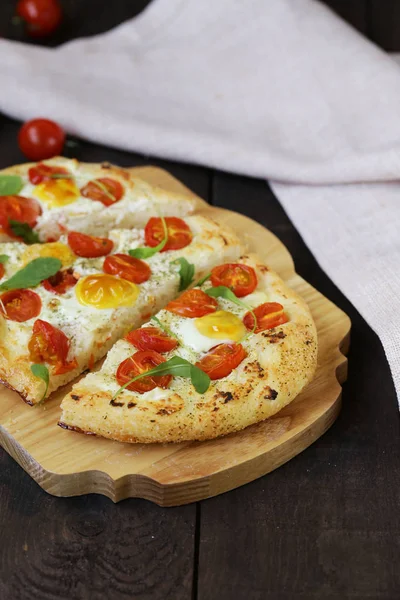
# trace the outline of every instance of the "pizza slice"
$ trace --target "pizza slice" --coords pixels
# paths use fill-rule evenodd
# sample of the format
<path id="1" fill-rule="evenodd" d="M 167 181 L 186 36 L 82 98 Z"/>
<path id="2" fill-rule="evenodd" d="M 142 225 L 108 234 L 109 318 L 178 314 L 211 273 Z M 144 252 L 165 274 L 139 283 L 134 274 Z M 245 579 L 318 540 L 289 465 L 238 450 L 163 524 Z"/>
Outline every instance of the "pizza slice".
<path id="1" fill-rule="evenodd" d="M 109 229 L 120 228 L 143 227 L 151 216 L 187 216 L 195 210 L 195 200 L 179 194 L 168 192 L 157 186 L 153 186 L 141 179 L 132 175 L 130 171 L 106 163 L 98 164 L 81 163 L 74 159 L 59 157 L 43 162 L 24 164 L 11 167 L 0 172 L 0 242 L 11 238 L 26 241 L 55 241 L 68 231 L 77 231 L 97 236 L 107 235 Z"/>
<path id="2" fill-rule="evenodd" d="M 30 245 L 14 242 L 0 244 L 0 380 L 15 390 L 30 404 L 36 404 L 56 389 L 73 379 L 107 353 L 111 346 L 130 329 L 139 325 L 207 272 L 223 257 L 227 260 L 236 260 L 243 250 L 242 244 L 229 228 L 221 226 L 211 219 L 199 215 L 188 217 L 184 220 L 176 217 L 152 217 L 143 230 L 112 230 L 107 238 L 94 237 L 78 232 L 71 232 L 56 242 Z"/>
<path id="3" fill-rule="evenodd" d="M 241 257 L 239 261 L 214 267 L 202 285 L 185 291 L 139 329 L 134 329 L 112 347 L 100 371 L 87 374 L 62 401 L 61 427 L 79 432 L 95 434 L 118 441 L 147 443 L 210 439 L 239 430 L 273 415 L 294 399 L 313 376 L 316 367 L 317 339 L 315 326 L 306 303 L 272 271 L 262 264 L 255 255 Z"/>

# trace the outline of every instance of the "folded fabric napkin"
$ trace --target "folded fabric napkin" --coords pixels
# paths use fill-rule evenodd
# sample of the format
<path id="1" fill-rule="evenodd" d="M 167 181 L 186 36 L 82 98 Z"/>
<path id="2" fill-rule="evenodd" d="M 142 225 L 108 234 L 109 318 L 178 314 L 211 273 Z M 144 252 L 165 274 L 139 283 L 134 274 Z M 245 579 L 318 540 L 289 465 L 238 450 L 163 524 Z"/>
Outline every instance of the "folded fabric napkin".
<path id="1" fill-rule="evenodd" d="M 383 342 L 400 398 L 400 184 L 400 72 L 397 64 L 315 0 L 217 0 L 155 0 L 143 14 L 103 35 L 70 42 L 54 50 L 0 40 L 1 110 L 20 119 L 43 115 L 60 121 L 68 131 L 91 140 L 136 151 L 193 162 L 269 179 L 277 196 L 323 268 L 377 332 Z"/>

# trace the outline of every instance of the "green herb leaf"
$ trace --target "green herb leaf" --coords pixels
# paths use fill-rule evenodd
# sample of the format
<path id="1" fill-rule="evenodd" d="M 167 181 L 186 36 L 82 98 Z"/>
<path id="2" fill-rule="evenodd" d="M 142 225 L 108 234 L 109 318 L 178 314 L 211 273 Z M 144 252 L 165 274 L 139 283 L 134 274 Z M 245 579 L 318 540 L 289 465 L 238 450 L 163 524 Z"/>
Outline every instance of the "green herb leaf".
<path id="1" fill-rule="evenodd" d="M 245 303 L 240 300 L 234 293 L 231 289 L 225 286 L 218 286 L 216 287 L 212 287 L 204 291 L 209 296 L 216 298 L 221 297 L 230 301 L 246 309 L 252 315 L 254 320 L 254 324 L 252 330 L 244 337 L 242 341 L 246 340 L 250 335 L 254 333 L 257 324 L 257 320 L 255 314 L 251 308 Z"/>
<path id="2" fill-rule="evenodd" d="M 211 272 L 207 274 L 201 279 L 197 282 L 196 283 L 194 287 L 199 287 L 205 283 L 211 276 Z"/>
<path id="3" fill-rule="evenodd" d="M 53 173 L 47 176 L 48 177 L 51 179 L 74 179 L 74 177 L 72 174 L 64 173 Z"/>
<path id="4" fill-rule="evenodd" d="M 4 254 L 0 254 L 0 263 L 2 264 L 8 261 L 9 260 L 9 256 Z"/>
<path id="5" fill-rule="evenodd" d="M 43 380 L 45 384 L 45 390 L 43 396 L 41 400 L 44 400 L 46 396 L 49 384 L 49 371 L 47 367 L 45 365 L 41 364 L 32 364 L 31 367 L 31 371 L 33 375 Z"/>
<path id="6" fill-rule="evenodd" d="M 181 257 L 173 261 L 173 265 L 179 263 L 180 265 L 179 273 L 180 277 L 180 282 L 179 291 L 183 291 L 187 289 L 192 283 L 194 278 L 195 268 L 193 264 L 188 262 L 185 257 Z"/>
<path id="7" fill-rule="evenodd" d="M 161 251 L 165 246 L 168 240 L 168 231 L 166 223 L 164 217 L 160 217 L 162 222 L 164 234 L 164 238 L 157 246 L 153 247 L 145 247 L 129 250 L 129 255 L 136 258 L 142 259 L 149 258 L 155 254 Z"/>
<path id="8" fill-rule="evenodd" d="M 23 187 L 23 181 L 21 177 L 17 175 L 0 175 L 0 196 L 12 195 L 16 195 L 20 192 Z"/>
<path id="9" fill-rule="evenodd" d="M 162 330 L 168 335 L 173 338 L 178 339 L 176 335 L 165 325 L 155 316 L 152 316 L 150 320 L 154 321 L 159 327 Z"/>
<path id="10" fill-rule="evenodd" d="M 197 392 L 201 394 L 205 393 L 208 389 L 210 384 L 210 377 L 200 369 L 184 359 L 175 355 L 174 357 L 167 361 L 148 371 L 142 373 L 133 378 L 129 381 L 116 392 L 112 399 L 113 400 L 127 387 L 132 383 L 137 380 L 147 376 L 151 376 L 155 375 L 159 376 L 164 375 L 172 375 L 190 379 Z"/>
<path id="11" fill-rule="evenodd" d="M 19 237 L 27 244 L 41 243 L 38 234 L 30 227 L 28 223 L 25 223 L 10 219 L 9 220 L 9 224 L 11 229 L 14 234 Z"/>
<path id="12" fill-rule="evenodd" d="M 0 291 L 6 290 L 23 289 L 37 286 L 42 281 L 50 277 L 58 272 L 62 265 L 61 261 L 59 259 L 51 257 L 40 257 L 31 261 L 23 268 L 18 271 L 9 279 L 1 284 L 0 285 Z"/>

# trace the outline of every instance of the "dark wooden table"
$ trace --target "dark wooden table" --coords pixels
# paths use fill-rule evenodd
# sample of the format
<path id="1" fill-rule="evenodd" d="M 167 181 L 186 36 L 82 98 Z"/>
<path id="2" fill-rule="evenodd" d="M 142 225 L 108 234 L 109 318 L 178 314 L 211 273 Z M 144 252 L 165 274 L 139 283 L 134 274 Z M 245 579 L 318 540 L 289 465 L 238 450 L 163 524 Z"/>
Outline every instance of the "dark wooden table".
<path id="1" fill-rule="evenodd" d="M 393 384 L 381 344 L 362 318 L 321 270 L 265 182 L 194 166 L 174 163 L 81 142 L 77 152 L 82 161 L 108 160 L 124 166 L 155 164 L 163 166 L 210 203 L 244 213 L 270 228 L 285 244 L 293 256 L 299 273 L 349 314 L 353 323 L 349 378 L 344 388 L 342 413 L 330 431 L 306 451 L 276 471 L 240 489 L 200 503 L 166 510 L 136 498 L 116 505 L 104 497 L 93 495 L 68 499 L 53 498 L 40 489 L 6 453 L 0 449 L 0 596 L 1 600 L 99 599 L 204 600 L 317 600 L 394 600 L 400 598 L 400 570 L 397 564 L 400 550 L 399 473 L 399 415 Z M 53 43 L 103 31 L 140 11 L 147 1 L 65 0 L 66 21 Z M 400 3 L 395 0 L 331 0 L 331 4 L 359 29 L 389 49 L 400 48 Z M 0 116 L 0 168 L 22 161 L 16 142 L 19 123 Z M 21 33 L 9 24 L 15 1 L 2 0 L 0 7 L 0 36 L 21 38 Z"/>

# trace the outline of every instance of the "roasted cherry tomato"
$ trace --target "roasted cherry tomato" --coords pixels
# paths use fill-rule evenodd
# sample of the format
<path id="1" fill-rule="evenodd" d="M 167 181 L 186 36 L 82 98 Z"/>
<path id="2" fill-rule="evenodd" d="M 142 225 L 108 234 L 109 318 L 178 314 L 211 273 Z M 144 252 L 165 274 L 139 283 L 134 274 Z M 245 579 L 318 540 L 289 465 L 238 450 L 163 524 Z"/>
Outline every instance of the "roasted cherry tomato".
<path id="1" fill-rule="evenodd" d="M 130 332 L 124 338 L 139 350 L 153 350 L 160 353 L 165 353 L 175 349 L 178 345 L 178 341 L 170 337 L 163 331 L 159 328 L 150 326 L 137 329 Z"/>
<path id="2" fill-rule="evenodd" d="M 75 254 L 81 257 L 90 258 L 101 257 L 107 255 L 112 251 L 114 244 L 110 239 L 97 237 L 92 236 L 77 232 L 70 232 L 68 235 L 68 243 Z"/>
<path id="3" fill-rule="evenodd" d="M 189 227 L 182 219 L 175 217 L 165 217 L 165 221 L 167 226 L 168 236 L 168 240 L 162 251 L 182 249 L 191 243 L 192 239 L 192 233 Z M 145 228 L 145 242 L 148 247 L 156 247 L 164 238 L 164 230 L 161 217 L 151 217 Z"/>
<path id="4" fill-rule="evenodd" d="M 20 0 L 17 4 L 17 13 L 26 23 L 28 34 L 34 37 L 44 37 L 53 33 L 60 25 L 62 18 L 62 13 L 61 6 L 58 0 Z"/>
<path id="5" fill-rule="evenodd" d="M 237 297 L 243 297 L 253 292 L 256 287 L 258 282 L 256 272 L 252 267 L 242 264 L 238 264 L 226 264 L 215 267 L 211 272 L 211 281 L 214 286 L 225 286 L 231 289 Z"/>
<path id="6" fill-rule="evenodd" d="M 28 348 L 30 355 L 30 360 L 34 363 L 40 363 L 45 362 L 53 366 L 53 374 L 58 375 L 66 373 L 79 366 L 75 357 L 71 362 L 67 360 L 70 347 L 70 340 L 62 331 L 45 321 L 39 319 L 34 322 L 32 335 L 28 344 Z"/>
<path id="7" fill-rule="evenodd" d="M 4 264 L 0 263 L 0 279 L 4 276 L 5 272 Z"/>
<path id="8" fill-rule="evenodd" d="M 124 385 L 133 378 L 138 375 L 151 369 L 166 361 L 160 354 L 152 350 L 143 351 L 139 351 L 123 361 L 119 366 L 116 373 L 116 378 L 120 386 Z M 156 387 L 167 388 L 172 378 L 171 374 L 162 376 L 152 376 L 144 377 L 128 385 L 126 389 L 140 393 L 148 392 Z"/>
<path id="9" fill-rule="evenodd" d="M 30 168 L 28 172 L 29 180 L 33 185 L 37 185 L 46 180 L 56 179 L 61 178 L 65 175 L 67 179 L 71 177 L 71 176 L 67 169 L 63 167 L 59 166 L 53 166 L 47 165 L 43 163 L 38 163 L 38 164 Z"/>
<path id="10" fill-rule="evenodd" d="M 103 205 L 108 206 L 112 205 L 119 201 L 124 196 L 124 189 L 121 183 L 115 179 L 107 178 L 99 178 L 91 181 L 81 189 L 81 195 L 90 199 L 101 202 Z"/>
<path id="11" fill-rule="evenodd" d="M 19 146 L 23 154 L 30 160 L 38 161 L 51 158 L 57 155 L 61 154 L 65 140 L 65 132 L 58 124 L 51 120 L 39 118 L 26 122 L 19 131 L 18 136 L 18 140 Z"/>
<path id="12" fill-rule="evenodd" d="M 124 306 L 130 306 L 135 303 L 140 293 L 140 288 L 135 284 L 129 281 L 108 274 L 100 273 L 86 276 L 80 278 L 75 288 L 75 295 L 80 303 L 87 306 L 92 306 L 98 309 L 118 308 Z"/>
<path id="13" fill-rule="evenodd" d="M 117 276 L 137 284 L 143 283 L 149 279 L 151 275 L 151 270 L 147 263 L 129 255 L 117 253 L 106 258 L 103 265 L 103 272 Z"/>
<path id="14" fill-rule="evenodd" d="M 23 223 L 27 223 L 30 227 L 34 227 L 38 218 L 42 212 L 40 205 L 36 200 L 15 195 L 0 196 L 0 231 L 14 238 L 19 239 L 13 234 L 9 224 L 9 220 L 14 220 Z"/>
<path id="15" fill-rule="evenodd" d="M 30 290 L 24 289 L 17 290 L 13 290 L 3 293 L 0 297 L 0 311 L 7 319 L 18 322 L 24 322 L 39 315 L 41 311 L 42 303 L 39 295 Z"/>
<path id="16" fill-rule="evenodd" d="M 212 349 L 195 365 L 209 375 L 211 380 L 221 379 L 229 375 L 243 360 L 247 356 L 246 352 L 241 344 L 220 344 Z"/>
<path id="17" fill-rule="evenodd" d="M 218 304 L 216 300 L 208 295 L 204 292 L 198 289 L 192 289 L 184 292 L 175 300 L 168 303 L 165 310 L 184 317 L 188 317 L 192 318 L 199 317 L 215 312 L 218 308 Z"/>
<path id="18" fill-rule="evenodd" d="M 272 302 L 268 302 L 256 307 L 253 311 L 257 320 L 257 325 L 254 333 L 258 333 L 265 330 L 270 329 L 285 323 L 289 320 L 287 316 L 284 312 L 284 308 L 280 303 Z M 252 314 L 249 312 L 245 314 L 243 320 L 244 324 L 248 330 L 252 330 L 254 325 L 254 319 Z"/>
<path id="19" fill-rule="evenodd" d="M 60 270 L 54 275 L 48 279 L 43 281 L 42 283 L 45 289 L 51 292 L 59 295 L 63 294 L 77 283 L 77 279 L 74 277 L 72 268 L 68 268 L 70 269 Z"/>

